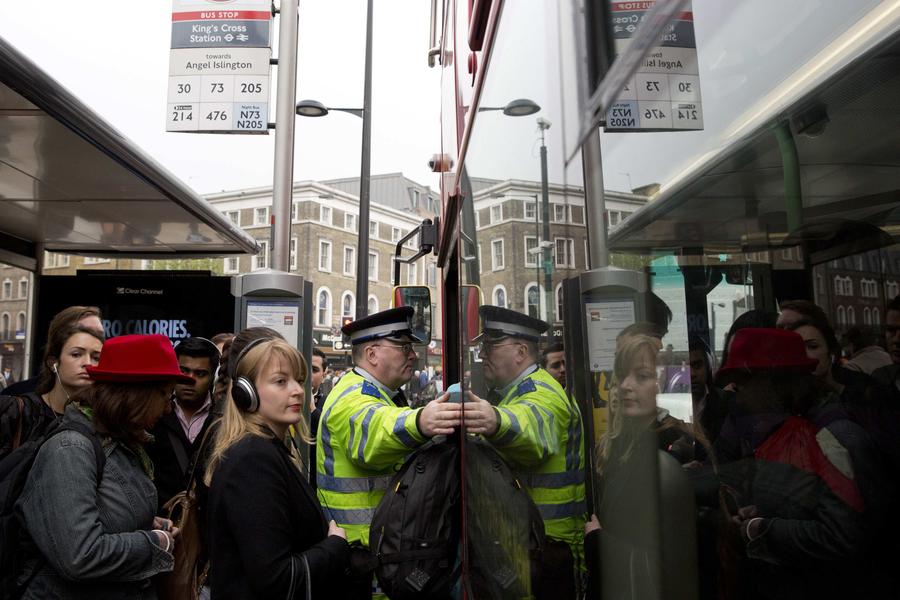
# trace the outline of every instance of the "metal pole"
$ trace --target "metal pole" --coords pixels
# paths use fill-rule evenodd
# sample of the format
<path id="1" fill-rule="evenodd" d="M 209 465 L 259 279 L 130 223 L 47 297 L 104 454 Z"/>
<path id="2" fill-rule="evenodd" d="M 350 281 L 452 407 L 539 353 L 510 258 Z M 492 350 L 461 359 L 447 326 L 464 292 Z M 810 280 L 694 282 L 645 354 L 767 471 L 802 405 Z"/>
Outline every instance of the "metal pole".
<path id="1" fill-rule="evenodd" d="M 550 127 L 550 123 L 540 118 L 538 122 L 541 133 L 541 145 L 540 150 L 541 172 L 542 212 L 544 245 L 542 255 L 543 260 L 546 315 L 547 322 L 552 322 L 552 308 L 556 305 L 553 301 L 554 292 L 552 288 L 552 249 L 550 235 L 550 211 L 548 178 L 547 149 L 545 144 L 544 131 Z"/>
<path id="2" fill-rule="evenodd" d="M 274 172 L 272 208 L 272 230 L 275 238 L 269 242 L 272 254 L 271 264 L 274 270 L 289 272 L 290 240 L 290 220 L 293 180 L 294 132 L 295 126 L 298 37 L 298 0 L 282 0 L 280 14 L 277 98 L 276 114 Z"/>
<path id="3" fill-rule="evenodd" d="M 541 237 L 540 222 L 539 197 L 536 193 L 534 196 L 535 224 L 536 250 L 539 250 L 533 254 L 536 267 L 536 285 L 540 286 L 541 261 L 543 258 L 543 252 L 540 246 Z M 539 318 L 541 314 L 541 303 L 543 300 L 540 293 L 538 293 L 537 317 Z M 526 313 L 527 311 L 527 298 L 526 300 Z"/>
<path id="4" fill-rule="evenodd" d="M 360 319 L 366 316 L 368 311 L 369 236 L 370 202 L 371 115 L 372 61 L 373 5 L 373 0 L 367 0 L 367 10 L 364 93 L 362 112 L 362 143 L 359 206 L 359 224 L 357 268 L 356 303 L 356 319 Z"/>
<path id="5" fill-rule="evenodd" d="M 587 220 L 590 261 L 589 268 L 594 269 L 609 267 L 609 256 L 606 227 L 604 186 L 602 169 L 601 146 L 599 132 L 589 136 L 582 149 L 583 170 L 585 182 L 585 207 Z"/>

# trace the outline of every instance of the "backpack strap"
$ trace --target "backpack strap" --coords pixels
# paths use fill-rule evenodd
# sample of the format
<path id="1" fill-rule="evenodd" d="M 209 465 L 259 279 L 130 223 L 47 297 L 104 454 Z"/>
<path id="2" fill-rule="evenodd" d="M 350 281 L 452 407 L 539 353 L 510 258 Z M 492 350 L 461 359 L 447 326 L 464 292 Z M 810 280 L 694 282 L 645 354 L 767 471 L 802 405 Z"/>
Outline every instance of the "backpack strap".
<path id="1" fill-rule="evenodd" d="M 24 412 L 24 399 L 20 396 L 14 397 L 18 407 L 18 417 L 16 429 L 12 442 L 11 451 L 13 451 L 19 447 L 21 443 L 21 439 L 25 417 Z"/>
<path id="2" fill-rule="evenodd" d="M 187 474 L 190 466 L 190 461 L 182 443 L 175 432 L 168 428 L 167 429 L 167 434 L 180 469 L 183 474 Z"/>
<path id="3" fill-rule="evenodd" d="M 97 483 L 98 489 L 101 482 L 106 461 L 106 454 L 102 447 L 100 440 L 93 428 L 79 422 L 67 422 L 61 425 L 53 434 L 54 435 L 62 431 L 70 430 L 75 431 L 85 436 L 91 441 L 94 448 L 95 462 L 98 474 Z"/>

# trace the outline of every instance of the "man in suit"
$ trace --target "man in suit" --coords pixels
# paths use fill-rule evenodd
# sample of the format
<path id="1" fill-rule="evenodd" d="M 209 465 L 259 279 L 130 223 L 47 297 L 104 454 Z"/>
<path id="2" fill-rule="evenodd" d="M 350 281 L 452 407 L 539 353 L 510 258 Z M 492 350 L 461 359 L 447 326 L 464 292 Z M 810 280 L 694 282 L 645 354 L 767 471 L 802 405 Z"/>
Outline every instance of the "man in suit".
<path id="1" fill-rule="evenodd" d="M 213 420 L 211 416 L 213 405 L 212 392 L 215 369 L 219 362 L 218 348 L 210 341 L 204 338 L 194 337 L 182 341 L 174 348 L 182 373 L 194 378 L 194 384 L 177 384 L 172 402 L 172 409 L 159 420 L 151 432 L 155 440 L 146 447 L 154 465 L 154 482 L 157 488 L 160 514 L 168 499 L 187 488 L 190 466 L 208 428 Z"/>

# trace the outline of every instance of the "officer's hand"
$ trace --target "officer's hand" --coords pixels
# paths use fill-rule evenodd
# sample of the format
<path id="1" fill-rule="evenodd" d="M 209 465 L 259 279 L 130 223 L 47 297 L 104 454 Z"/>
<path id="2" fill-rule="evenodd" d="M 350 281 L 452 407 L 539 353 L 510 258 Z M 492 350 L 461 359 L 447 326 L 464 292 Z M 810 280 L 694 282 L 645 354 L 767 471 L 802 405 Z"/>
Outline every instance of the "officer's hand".
<path id="1" fill-rule="evenodd" d="M 468 399 L 464 404 L 464 419 L 467 433 L 477 433 L 487 435 L 493 435 L 497 430 L 499 426 L 496 413 L 493 406 L 488 402 L 480 398 L 470 391 L 467 391 Z"/>
<path id="2" fill-rule="evenodd" d="M 438 435 L 451 435 L 454 429 L 460 425 L 461 408 L 459 403 L 448 402 L 451 393 L 447 392 L 426 404 L 419 417 L 419 427 L 422 433 L 429 438 Z"/>
<path id="3" fill-rule="evenodd" d="M 328 525 L 328 536 L 336 536 L 341 538 L 345 540 L 347 539 L 345 530 L 337 525 L 335 521 L 331 520 Z"/>
<path id="4" fill-rule="evenodd" d="M 592 514 L 590 520 L 586 521 L 584 527 L 584 531 L 585 535 L 587 535 L 594 531 L 603 529 L 596 514 Z"/>

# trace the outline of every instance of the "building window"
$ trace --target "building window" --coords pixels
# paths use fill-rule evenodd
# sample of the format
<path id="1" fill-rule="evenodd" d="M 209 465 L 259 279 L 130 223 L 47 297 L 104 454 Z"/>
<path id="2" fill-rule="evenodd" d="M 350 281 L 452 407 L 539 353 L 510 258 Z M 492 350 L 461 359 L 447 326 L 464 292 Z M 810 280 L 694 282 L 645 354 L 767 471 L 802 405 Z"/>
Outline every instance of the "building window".
<path id="1" fill-rule="evenodd" d="M 527 267 L 537 267 L 538 263 L 538 256 L 540 252 L 538 246 L 538 238 L 535 236 L 524 236 L 525 259 L 523 264 Z"/>
<path id="2" fill-rule="evenodd" d="M 353 293 L 349 291 L 345 291 L 342 296 L 341 305 L 341 317 L 354 317 L 354 297 Z"/>
<path id="3" fill-rule="evenodd" d="M 574 245 L 574 239 L 568 238 L 555 238 L 555 251 L 556 249 L 555 264 L 557 267 L 568 268 L 575 268 Z"/>
<path id="4" fill-rule="evenodd" d="M 254 209 L 254 226 L 264 226 L 269 225 L 269 207 L 268 206 L 264 207 L 258 207 Z"/>
<path id="5" fill-rule="evenodd" d="M 479 242 L 477 245 L 477 255 L 478 271 L 479 273 L 484 272 L 484 264 L 482 260 L 482 246 Z"/>
<path id="6" fill-rule="evenodd" d="M 505 268 L 504 239 L 497 239 L 492 241 L 491 244 L 492 270 L 496 271 Z"/>
<path id="7" fill-rule="evenodd" d="M 236 226 L 239 227 L 241 226 L 240 221 L 240 210 L 235 210 L 231 211 L 228 211 L 224 213 L 230 221 Z"/>
<path id="8" fill-rule="evenodd" d="M 10 334 L 11 318 L 9 313 L 3 313 L 0 319 L 0 331 L 2 331 L 2 339 L 7 340 L 11 338 Z"/>
<path id="9" fill-rule="evenodd" d="M 224 273 L 228 274 L 239 273 L 239 257 L 228 257 L 224 259 Z"/>
<path id="10" fill-rule="evenodd" d="M 297 271 L 297 260 L 298 238 L 292 237 L 290 241 L 289 268 L 290 271 Z"/>
<path id="11" fill-rule="evenodd" d="M 253 257 L 253 266 L 252 270 L 257 270 L 267 268 L 269 261 L 269 240 L 258 240 L 261 247 L 260 252 Z"/>
<path id="12" fill-rule="evenodd" d="M 534 221 L 537 219 L 536 202 L 532 201 L 525 201 L 524 211 L 525 219 L 527 220 Z"/>
<path id="13" fill-rule="evenodd" d="M 299 222 L 299 202 L 291 202 L 291 223 L 295 223 Z"/>
<path id="14" fill-rule="evenodd" d="M 344 218 L 344 228 L 350 231 L 357 232 L 357 215 L 350 213 L 345 213 Z"/>
<path id="15" fill-rule="evenodd" d="M 356 267 L 355 262 L 355 248 L 350 246 L 344 246 L 343 251 L 343 274 L 349 276 L 354 276 Z"/>
<path id="16" fill-rule="evenodd" d="M 879 309 L 876 307 L 872 309 L 872 324 L 875 325 L 880 325 L 881 323 L 880 317 L 880 313 Z"/>
<path id="17" fill-rule="evenodd" d="M 503 308 L 507 308 L 507 297 L 505 288 L 501 285 L 499 285 L 494 288 L 493 293 L 493 302 L 494 306 Z"/>
<path id="18" fill-rule="evenodd" d="M 886 284 L 887 296 L 887 301 L 893 300 L 900 292 L 900 283 L 893 281 L 891 281 Z"/>
<path id="19" fill-rule="evenodd" d="M 378 222 L 374 221 L 369 221 L 369 237 L 372 239 L 378 239 Z"/>
<path id="20" fill-rule="evenodd" d="M 528 315 L 534 318 L 541 318 L 540 313 L 540 287 L 535 283 L 531 283 L 525 287 L 525 300 L 527 312 Z"/>
<path id="21" fill-rule="evenodd" d="M 584 213 L 583 208 L 577 211 L 570 207 L 570 214 L 572 223 L 577 224 L 584 224 Z M 623 213 L 622 219 L 623 221 L 625 217 L 625 213 Z"/>
<path id="22" fill-rule="evenodd" d="M 28 293 L 28 279 L 23 277 L 19 282 L 18 291 L 18 298 L 26 298 Z"/>
<path id="23" fill-rule="evenodd" d="M 3 282 L 2 291 L 2 297 L 4 300 L 12 298 L 12 289 L 13 285 L 11 280 L 9 278 Z"/>
<path id="24" fill-rule="evenodd" d="M 321 204 L 320 209 L 320 222 L 327 225 L 332 225 L 332 208 Z"/>
<path id="25" fill-rule="evenodd" d="M 371 294 L 368 298 L 368 304 L 367 308 L 370 315 L 378 312 L 379 303 L 377 297 Z"/>
<path id="26" fill-rule="evenodd" d="M 553 222 L 564 223 L 568 221 L 567 216 L 568 210 L 568 206 L 563 204 L 553 204 Z"/>
<path id="27" fill-rule="evenodd" d="M 562 285 L 561 283 L 556 287 L 555 294 L 555 299 L 556 309 L 555 320 L 558 322 L 562 322 L 563 318 L 563 292 Z"/>
<path id="28" fill-rule="evenodd" d="M 331 294 L 327 288 L 320 288 L 320 289 L 317 295 L 316 316 L 316 325 L 323 327 L 331 327 Z"/>
<path id="29" fill-rule="evenodd" d="M 407 285 L 418 285 L 418 265 L 414 263 L 410 263 L 407 267 Z"/>
<path id="30" fill-rule="evenodd" d="M 108 258 L 90 257 L 85 257 L 83 265 L 93 265 L 110 263 L 112 261 Z"/>
<path id="31" fill-rule="evenodd" d="M 871 319 L 871 311 L 869 307 L 864 307 L 863 312 L 863 324 L 866 325 L 870 325 L 872 324 Z"/>
<path id="32" fill-rule="evenodd" d="M 839 326 L 846 326 L 846 312 L 843 306 L 837 306 L 837 322 Z"/>
<path id="33" fill-rule="evenodd" d="M 331 250 L 332 245 L 330 241 L 323 240 L 319 240 L 319 252 L 318 269 L 321 271 L 330 272 L 332 267 Z"/>
<path id="34" fill-rule="evenodd" d="M 391 230 L 391 241 L 393 242 L 397 242 L 402 236 L 402 230 L 398 227 L 392 227 Z"/>
<path id="35" fill-rule="evenodd" d="M 59 268 L 68 267 L 70 264 L 70 256 L 65 254 L 61 254 L 49 252 L 45 252 L 45 268 Z"/>
<path id="36" fill-rule="evenodd" d="M 855 315 L 855 311 L 853 307 L 852 306 L 847 308 L 847 324 L 850 325 L 855 325 L 856 323 Z"/>
<path id="37" fill-rule="evenodd" d="M 608 224 L 610 228 L 615 227 L 619 224 L 620 220 L 620 212 L 616 211 L 608 210 L 607 213 Z"/>
<path id="38" fill-rule="evenodd" d="M 369 254 L 369 262 L 368 266 L 369 280 L 378 282 L 378 264 L 379 256 L 377 252 L 371 251 Z"/>
<path id="39" fill-rule="evenodd" d="M 15 332 L 16 336 L 20 331 L 24 334 L 26 327 L 25 321 L 26 317 L 25 312 L 18 312 L 16 319 L 16 325 Z"/>
<path id="40" fill-rule="evenodd" d="M 432 287 L 437 287 L 437 282 L 436 263 L 429 263 L 426 268 L 426 285 Z"/>
<path id="41" fill-rule="evenodd" d="M 502 205 L 498 205 L 492 206 L 490 210 L 491 220 L 489 221 L 493 224 L 494 223 L 498 223 L 502 221 L 503 217 Z"/>
<path id="42" fill-rule="evenodd" d="M 419 202 L 420 194 L 419 190 L 412 189 L 411 192 L 412 199 L 411 200 L 413 209 L 417 209 L 419 206 Z"/>

